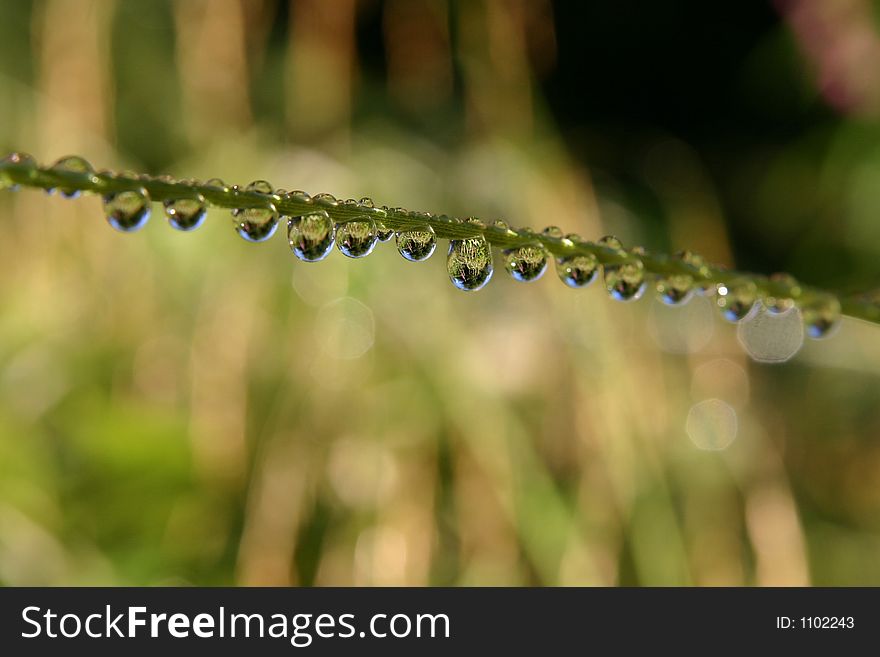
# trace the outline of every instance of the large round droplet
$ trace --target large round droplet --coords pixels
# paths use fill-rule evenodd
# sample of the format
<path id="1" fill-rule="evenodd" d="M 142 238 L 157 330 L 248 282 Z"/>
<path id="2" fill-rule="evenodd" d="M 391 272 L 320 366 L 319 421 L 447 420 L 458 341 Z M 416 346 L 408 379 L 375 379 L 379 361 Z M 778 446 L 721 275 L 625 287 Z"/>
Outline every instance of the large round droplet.
<path id="1" fill-rule="evenodd" d="M 801 289 L 800 285 L 794 277 L 785 273 L 775 273 L 770 278 L 771 285 L 774 287 L 774 293 L 769 294 L 763 299 L 763 303 L 768 313 L 776 315 L 786 314 L 795 307 L 795 298 L 801 295 Z"/>
<path id="2" fill-rule="evenodd" d="M 146 189 L 140 190 L 128 190 L 104 196 L 103 201 L 106 218 L 112 227 L 121 232 L 135 232 L 144 226 L 150 217 L 150 200 Z"/>
<path id="3" fill-rule="evenodd" d="M 595 280 L 599 267 L 599 262 L 595 255 L 591 254 L 577 254 L 572 256 L 558 257 L 556 260 L 556 270 L 559 277 L 566 285 L 572 288 L 582 288 L 587 286 Z"/>
<path id="4" fill-rule="evenodd" d="M 365 216 L 339 225 L 336 231 L 336 244 L 340 251 L 345 255 L 352 258 L 360 258 L 369 255 L 373 250 L 378 240 L 377 228 L 373 219 Z"/>
<path id="5" fill-rule="evenodd" d="M 831 295 L 824 294 L 810 299 L 800 306 L 801 313 L 807 334 L 814 339 L 819 339 L 831 336 L 839 325 L 841 317 L 841 306 L 839 300 Z"/>
<path id="6" fill-rule="evenodd" d="M 163 204 L 166 216 L 170 225 L 177 230 L 186 231 L 194 230 L 202 225 L 207 215 L 206 205 L 204 199 L 199 194 L 198 198 L 184 198 L 173 200 L 166 200 Z"/>
<path id="7" fill-rule="evenodd" d="M 83 174 L 90 174 L 94 172 L 92 166 L 82 157 L 73 155 L 64 157 L 58 160 L 51 168 L 54 171 L 67 172 Z M 59 192 L 63 197 L 72 199 L 80 196 L 82 191 L 72 188 L 59 187 Z"/>
<path id="8" fill-rule="evenodd" d="M 547 251 L 539 244 L 533 244 L 503 251 L 504 269 L 517 281 L 527 282 L 539 279 L 547 269 Z"/>
<path id="9" fill-rule="evenodd" d="M 493 268 L 491 248 L 484 236 L 480 235 L 476 237 L 450 241 L 447 259 L 447 269 L 451 280 L 455 286 L 462 290 L 469 291 L 475 291 L 480 289 L 492 278 Z"/>
<path id="10" fill-rule="evenodd" d="M 718 284 L 716 302 L 721 311 L 723 317 L 730 322 L 737 322 L 747 317 L 756 308 L 757 290 L 755 283 L 748 279 L 736 279 L 725 284 Z"/>
<path id="11" fill-rule="evenodd" d="M 667 305 L 683 305 L 689 301 L 694 291 L 693 279 L 690 275 L 684 274 L 674 274 L 660 279 L 657 283 L 657 292 L 660 299 Z"/>
<path id="12" fill-rule="evenodd" d="M 643 294 L 647 286 L 645 278 L 644 266 L 640 259 L 629 262 L 611 265 L 607 263 L 604 267 L 604 277 L 606 289 L 611 297 L 619 301 L 631 301 L 639 299 Z"/>
<path id="13" fill-rule="evenodd" d="M 407 260 L 415 262 L 420 262 L 426 260 L 433 254 L 436 247 L 436 239 L 434 231 L 430 226 L 426 226 L 417 230 L 408 230 L 397 232 L 396 237 L 396 242 L 399 253 Z"/>
<path id="14" fill-rule="evenodd" d="M 278 213 L 273 203 L 269 203 L 267 207 L 250 207 L 234 209 L 232 213 L 236 230 L 243 239 L 252 242 L 263 242 L 271 238 L 277 229 L 278 223 Z M 264 180 L 258 180 L 249 184 L 244 191 L 249 192 L 257 192 L 263 194 L 271 194 L 273 190 L 271 184 Z"/>
<path id="15" fill-rule="evenodd" d="M 334 224 L 328 213 L 323 210 L 317 210 L 298 217 L 291 217 L 288 221 L 288 237 L 290 248 L 299 259 L 308 262 L 316 262 L 324 259 L 330 252 L 334 243 Z"/>

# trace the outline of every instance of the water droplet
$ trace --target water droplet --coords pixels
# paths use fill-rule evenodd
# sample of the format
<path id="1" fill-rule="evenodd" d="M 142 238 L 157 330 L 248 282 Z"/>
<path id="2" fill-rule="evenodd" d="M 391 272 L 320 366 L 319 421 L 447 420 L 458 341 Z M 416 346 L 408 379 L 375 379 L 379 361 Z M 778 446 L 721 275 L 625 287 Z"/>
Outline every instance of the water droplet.
<path id="1" fill-rule="evenodd" d="M 763 303 L 768 313 L 776 315 L 781 315 L 787 313 L 795 307 L 795 298 L 801 294 L 801 287 L 794 277 L 785 273 L 776 273 L 771 276 L 770 280 L 774 287 L 781 289 L 781 293 L 774 295 L 769 294 L 764 298 Z"/>
<path id="2" fill-rule="evenodd" d="M 307 203 L 312 203 L 312 198 L 309 194 L 304 191 L 300 190 L 296 190 L 289 192 L 286 196 L 292 200 Z"/>
<path id="3" fill-rule="evenodd" d="M 639 260 L 618 264 L 605 264 L 604 269 L 604 277 L 606 289 L 611 297 L 619 301 L 631 301 L 640 299 L 647 286 L 645 278 L 644 264 Z"/>
<path id="4" fill-rule="evenodd" d="M 167 200 L 163 203 L 166 216 L 170 225 L 177 230 L 186 231 L 191 231 L 201 226 L 206 218 L 207 212 L 204 198 L 199 195 L 198 198 L 184 198 L 173 200 Z"/>
<path id="5" fill-rule="evenodd" d="M 375 208 L 374 203 L 372 199 L 368 197 L 362 197 L 358 202 L 360 206 L 371 208 Z"/>
<path id="6" fill-rule="evenodd" d="M 338 205 L 338 200 L 332 194 L 326 193 L 320 193 L 312 197 L 312 201 L 317 204 L 323 205 L 331 207 Z"/>
<path id="7" fill-rule="evenodd" d="M 491 279 L 493 272 L 493 266 L 491 248 L 484 236 L 480 235 L 476 237 L 450 241 L 447 259 L 447 268 L 450 278 L 455 286 L 462 290 L 469 291 L 475 291 L 480 289 Z"/>
<path id="8" fill-rule="evenodd" d="M 104 208 L 106 217 L 111 226 L 120 232 L 133 232 L 142 228 L 150 217 L 150 200 L 146 189 L 139 190 L 129 190 L 107 195 L 103 197 Z"/>
<path id="9" fill-rule="evenodd" d="M 686 264 L 694 270 L 694 278 L 696 281 L 693 288 L 694 292 L 702 296 L 710 296 L 714 294 L 716 290 L 715 284 L 700 280 L 709 276 L 711 271 L 702 256 L 691 251 L 685 250 L 676 252 L 674 258 Z"/>
<path id="10" fill-rule="evenodd" d="M 727 283 L 718 285 L 716 302 L 721 311 L 724 318 L 731 322 L 737 322 L 747 317 L 756 308 L 757 290 L 755 283 L 748 279 L 735 279 Z"/>
<path id="11" fill-rule="evenodd" d="M 224 182 L 224 181 L 218 178 L 212 178 L 204 182 L 204 186 L 209 187 L 215 188 L 224 192 L 228 192 L 229 188 Z"/>
<path id="12" fill-rule="evenodd" d="M 236 230 L 241 237 L 250 242 L 263 242 L 271 238 L 277 229 L 278 223 L 278 213 L 274 205 L 270 203 L 268 207 L 259 207 L 239 208 L 232 211 Z M 258 192 L 264 194 L 271 194 L 272 186 L 266 180 L 257 180 L 248 185 L 244 191 L 249 192 Z M 237 190 L 234 185 L 233 189 Z"/>
<path id="13" fill-rule="evenodd" d="M 384 243 L 390 241 L 394 235 L 394 230 L 386 227 L 382 222 L 376 221 L 376 225 L 377 235 L 378 241 Z"/>
<path id="14" fill-rule="evenodd" d="M 563 235 L 562 231 L 559 227 L 555 226 L 549 226 L 543 229 L 542 234 L 547 237 L 555 239 L 562 239 Z"/>
<path id="15" fill-rule="evenodd" d="M 418 262 L 426 260 L 433 254 L 436 247 L 436 238 L 433 230 L 430 226 L 426 226 L 417 230 L 411 230 L 401 231 L 396 233 L 396 241 L 398 250 L 403 257 L 409 261 Z"/>
<path id="16" fill-rule="evenodd" d="M 481 220 L 475 217 L 470 217 L 466 219 L 466 223 L 470 224 L 479 228 L 484 229 L 486 228 L 486 224 Z"/>
<path id="17" fill-rule="evenodd" d="M 548 258 L 546 250 L 539 244 L 532 244 L 503 251 L 504 269 L 517 281 L 527 282 L 539 279 L 546 271 Z"/>
<path id="18" fill-rule="evenodd" d="M 839 300 L 834 296 L 826 294 L 814 298 L 799 306 L 808 336 L 814 339 L 819 339 L 829 337 L 833 335 L 840 323 L 841 315 L 841 308 Z"/>
<path id="19" fill-rule="evenodd" d="M 94 172 L 93 167 L 83 158 L 75 155 L 61 158 L 56 163 L 52 165 L 51 169 L 55 171 L 89 174 Z M 70 188 L 59 187 L 59 192 L 63 197 L 71 199 L 79 197 L 82 191 L 76 189 Z M 46 191 L 51 193 L 51 190 Z"/>
<path id="20" fill-rule="evenodd" d="M 308 262 L 316 262 L 324 259 L 330 252 L 334 243 L 334 224 L 328 213 L 323 210 L 316 210 L 305 215 L 288 218 L 288 239 L 291 250 L 301 260 Z"/>
<path id="21" fill-rule="evenodd" d="M 594 281 L 598 272 L 599 264 L 598 260 L 594 254 L 577 254 L 575 255 L 559 257 L 556 260 L 556 268 L 559 278 L 568 286 L 572 288 L 582 288 L 587 286 Z"/>
<path id="22" fill-rule="evenodd" d="M 492 222 L 492 227 L 497 230 L 506 232 L 510 230 L 509 226 L 506 221 L 500 220 L 496 220 Z"/>
<path id="23" fill-rule="evenodd" d="M 620 252 L 624 251 L 623 250 L 623 245 L 621 241 L 616 237 L 612 235 L 606 235 L 599 239 L 597 243 L 601 246 L 610 249 Z"/>
<path id="24" fill-rule="evenodd" d="M 364 216 L 345 223 L 339 224 L 336 231 L 336 241 L 338 249 L 346 256 L 353 258 L 360 258 L 369 255 L 373 250 L 378 240 L 376 224 L 372 218 Z"/>
<path id="25" fill-rule="evenodd" d="M 657 283 L 657 291 L 660 298 L 666 305 L 683 305 L 689 301 L 694 291 L 693 284 L 693 279 L 690 275 L 682 274 L 674 274 L 660 279 Z"/>
<path id="26" fill-rule="evenodd" d="M 264 180 L 256 180 L 247 185 L 244 191 L 249 192 L 255 192 L 263 194 L 271 195 L 273 192 L 273 187 L 268 181 Z"/>

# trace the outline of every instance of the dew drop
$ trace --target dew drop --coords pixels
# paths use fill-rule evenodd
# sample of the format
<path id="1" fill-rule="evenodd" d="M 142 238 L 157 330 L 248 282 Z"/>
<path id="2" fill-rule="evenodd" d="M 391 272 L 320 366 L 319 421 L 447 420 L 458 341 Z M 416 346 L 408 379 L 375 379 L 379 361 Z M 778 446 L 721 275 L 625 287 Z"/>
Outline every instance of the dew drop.
<path id="1" fill-rule="evenodd" d="M 358 202 L 358 204 L 364 207 L 373 208 L 375 207 L 374 203 L 372 199 L 368 197 L 362 197 Z"/>
<path id="2" fill-rule="evenodd" d="M 675 259 L 680 261 L 692 268 L 695 274 L 698 279 L 704 279 L 710 275 L 711 271 L 702 256 L 689 250 L 683 250 L 677 252 L 674 256 Z M 716 290 L 715 284 L 703 281 L 695 284 L 693 288 L 694 292 L 702 296 L 710 296 L 714 294 Z"/>
<path id="3" fill-rule="evenodd" d="M 606 235 L 599 239 L 597 243 L 601 246 L 610 249 L 621 252 L 623 251 L 623 245 L 621 241 L 616 237 L 612 235 Z"/>
<path id="4" fill-rule="evenodd" d="M 502 251 L 505 270 L 517 281 L 528 282 L 539 279 L 545 272 L 547 268 L 547 252 L 540 244 L 532 244 Z"/>
<path id="5" fill-rule="evenodd" d="M 74 155 L 61 158 L 56 163 L 52 165 L 51 169 L 55 171 L 88 174 L 94 173 L 94 170 L 87 160 L 79 156 Z M 73 199 L 81 196 L 81 191 L 76 189 L 59 187 L 59 193 L 65 198 Z"/>
<path id="6" fill-rule="evenodd" d="M 384 243 L 390 241 L 394 235 L 394 230 L 386 227 L 382 222 L 376 221 L 376 225 L 377 235 L 378 241 Z"/>
<path id="7" fill-rule="evenodd" d="M 219 178 L 210 178 L 206 180 L 204 186 L 207 187 L 212 187 L 219 190 L 223 192 L 229 192 L 229 187 Z"/>
<path id="8" fill-rule="evenodd" d="M 150 200 L 146 189 L 139 190 L 128 190 L 103 196 L 104 209 L 106 217 L 111 226 L 121 232 L 134 232 L 142 228 L 150 217 Z"/>
<path id="9" fill-rule="evenodd" d="M 317 262 L 325 259 L 332 249 L 335 238 L 335 226 L 328 213 L 323 210 L 317 210 L 301 216 L 291 217 L 288 220 L 288 239 L 290 247 L 295 256 L 304 262 Z"/>
<path id="10" fill-rule="evenodd" d="M 721 311 L 723 317 L 730 322 L 736 322 L 748 317 L 756 307 L 757 295 L 757 289 L 755 283 L 748 279 L 735 279 L 727 283 L 718 285 L 716 302 Z"/>
<path id="11" fill-rule="evenodd" d="M 559 227 L 555 226 L 549 226 L 543 229 L 542 234 L 547 237 L 555 239 L 562 239 L 563 235 L 563 231 Z"/>
<path id="12" fill-rule="evenodd" d="M 566 285 L 572 288 L 582 288 L 587 286 L 595 280 L 599 267 L 599 262 L 595 255 L 591 254 L 576 254 L 576 255 L 560 257 L 556 258 L 556 270 L 559 277 Z"/>
<path id="13" fill-rule="evenodd" d="M 312 203 L 312 198 L 309 194 L 304 191 L 300 190 L 295 190 L 290 192 L 286 196 L 290 199 L 305 203 Z"/>
<path id="14" fill-rule="evenodd" d="M 447 269 L 451 280 L 457 288 L 467 291 L 475 291 L 481 289 L 491 279 L 493 272 L 493 266 L 491 248 L 484 236 L 480 235 L 476 237 L 450 241 L 447 259 Z"/>
<path id="15" fill-rule="evenodd" d="M 339 203 L 335 196 L 331 194 L 327 193 L 319 193 L 312 197 L 312 201 L 317 204 L 328 206 L 330 207 L 337 206 Z"/>
<path id="16" fill-rule="evenodd" d="M 336 244 L 340 251 L 345 255 L 352 258 L 360 258 L 369 255 L 373 250 L 378 240 L 376 223 L 372 218 L 364 216 L 338 225 L 336 232 Z"/>
<path id="17" fill-rule="evenodd" d="M 434 253 L 436 246 L 436 239 L 434 231 L 430 226 L 426 226 L 417 230 L 409 230 L 401 231 L 396 233 L 396 242 L 399 253 L 406 259 L 413 262 L 420 262 L 426 260 Z"/>
<path id="18" fill-rule="evenodd" d="M 268 207 L 238 208 L 232 211 L 234 224 L 237 232 L 244 239 L 251 242 L 263 242 L 271 238 L 277 229 L 278 223 L 278 213 L 274 205 L 270 203 Z M 272 194 L 271 184 L 264 180 L 258 180 L 249 184 L 244 191 L 249 192 L 256 192 L 264 194 Z"/>
<path id="19" fill-rule="evenodd" d="M 688 302 L 692 296 L 694 289 L 692 276 L 685 274 L 675 274 L 660 279 L 657 283 L 657 290 L 659 298 L 667 305 L 682 305 Z"/>
<path id="20" fill-rule="evenodd" d="M 803 304 L 800 308 L 805 328 L 808 336 L 814 339 L 820 339 L 832 336 L 841 322 L 841 308 L 839 300 L 831 295 L 823 294 Z"/>
<path id="21" fill-rule="evenodd" d="M 774 315 L 779 315 L 786 314 L 795 307 L 795 298 L 801 294 L 801 287 L 794 277 L 785 273 L 776 273 L 771 276 L 770 280 L 773 285 L 782 291 L 778 294 L 769 294 L 764 298 L 763 303 L 767 312 Z"/>
<path id="22" fill-rule="evenodd" d="M 631 301 L 640 299 L 647 286 L 645 278 L 644 264 L 639 260 L 618 264 L 605 264 L 604 269 L 604 277 L 606 289 L 611 297 L 619 301 Z"/>
<path id="23" fill-rule="evenodd" d="M 255 192 L 263 194 L 271 195 L 273 192 L 273 187 L 268 181 L 264 180 L 256 180 L 247 185 L 244 191 L 249 192 Z"/>
<path id="24" fill-rule="evenodd" d="M 170 225 L 177 230 L 186 231 L 194 230 L 202 225 L 206 217 L 207 213 L 206 205 L 203 197 L 199 194 L 198 198 L 184 198 L 173 200 L 166 200 L 163 204 L 166 216 Z"/>

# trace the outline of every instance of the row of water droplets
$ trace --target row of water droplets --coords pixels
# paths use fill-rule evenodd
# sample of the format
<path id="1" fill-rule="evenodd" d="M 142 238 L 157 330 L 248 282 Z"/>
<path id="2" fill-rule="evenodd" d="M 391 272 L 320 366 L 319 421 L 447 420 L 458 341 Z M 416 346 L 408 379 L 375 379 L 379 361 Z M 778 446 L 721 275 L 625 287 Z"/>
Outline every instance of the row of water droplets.
<path id="1" fill-rule="evenodd" d="M 535 241 L 501 251 L 504 270 L 517 281 L 530 282 L 542 278 L 552 257 L 559 278 L 570 288 L 587 288 L 602 273 L 607 294 L 618 301 L 632 301 L 641 298 L 651 282 L 663 303 L 674 306 L 684 305 L 695 294 L 714 297 L 724 319 L 735 323 L 755 315 L 762 303 L 769 314 L 780 315 L 799 309 L 808 335 L 816 339 L 828 336 L 839 322 L 841 311 L 839 300 L 831 294 L 813 295 L 801 303 L 802 287 L 790 274 L 775 274 L 768 281 L 779 293 L 761 298 L 756 282 L 750 277 L 735 278 L 724 283 L 708 282 L 711 271 L 700 255 L 681 251 L 672 258 L 689 273 L 650 274 L 641 259 L 648 254 L 639 246 L 627 252 L 619 240 L 609 235 L 595 243 L 617 257 L 618 262 L 601 264 L 594 253 L 582 251 L 562 256 L 551 256 L 540 238 L 556 241 L 567 247 L 587 244 L 575 234 L 564 235 L 558 227 L 544 228 L 540 237 L 526 230 L 516 233 L 499 220 L 490 229 L 519 238 L 534 235 Z M 232 210 L 235 231 L 248 242 L 265 242 L 273 236 L 282 220 L 287 222 L 288 241 L 293 255 L 305 262 L 319 262 L 328 256 L 335 245 L 346 257 L 361 258 L 370 254 L 378 243 L 396 239 L 397 250 L 408 262 L 426 261 L 436 250 L 436 235 L 429 222 L 435 215 L 385 207 L 381 210 L 407 215 L 423 225 L 394 231 L 372 215 L 375 208 L 370 198 L 340 201 L 328 193 L 311 196 L 304 192 L 275 189 L 265 180 L 256 180 L 242 189 L 215 178 L 200 185 L 221 192 L 255 192 L 280 201 L 287 198 L 312 206 L 311 211 L 295 216 L 281 215 L 272 201 L 260 207 L 244 207 Z M 450 240 L 447 256 L 447 270 L 454 286 L 466 291 L 477 291 L 486 285 L 494 273 L 492 249 L 483 233 L 470 237 Z M 137 232 L 150 218 L 151 202 L 146 188 L 109 193 L 103 196 L 105 215 L 110 225 L 121 232 Z M 201 226 L 208 212 L 205 197 L 197 195 L 163 201 L 165 215 L 171 227 L 188 232 Z M 94 175 L 91 165 L 78 155 L 59 159 L 50 170 Z M 336 224 L 328 211 L 340 205 L 364 209 L 365 213 Z M 16 153 L 5 158 L 9 161 L 36 165 L 31 156 Z M 67 198 L 78 198 L 80 190 L 59 188 L 58 193 Z M 167 175 L 154 180 L 195 185 L 195 181 L 177 181 Z M 484 230 L 488 227 L 477 219 L 466 220 Z M 124 172 L 126 178 L 138 178 L 137 174 Z"/>

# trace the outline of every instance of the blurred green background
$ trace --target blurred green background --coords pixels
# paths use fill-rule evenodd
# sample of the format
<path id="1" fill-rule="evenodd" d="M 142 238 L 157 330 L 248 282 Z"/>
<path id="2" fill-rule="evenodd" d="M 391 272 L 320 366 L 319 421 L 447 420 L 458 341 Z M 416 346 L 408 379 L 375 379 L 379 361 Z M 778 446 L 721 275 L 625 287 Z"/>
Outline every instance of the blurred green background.
<path id="1" fill-rule="evenodd" d="M 702 296 L 673 311 L 647 296 L 633 305 L 610 301 L 599 284 L 583 292 L 567 289 L 551 270 L 538 283 L 517 284 L 502 272 L 480 293 L 462 294 L 446 278 L 442 248 L 427 264 L 406 263 L 389 243 L 358 262 L 335 253 L 319 265 L 296 262 L 281 234 L 259 246 L 236 237 L 228 213 L 212 210 L 205 226 L 191 235 L 170 230 L 156 206 L 151 224 L 134 236 L 109 229 L 95 197 L 69 201 L 25 190 L 0 194 L 0 580 L 3 584 L 482 585 L 880 585 L 880 328 L 848 320 L 831 340 L 804 343 L 796 324 L 726 325 Z M 43 163 L 76 152 L 97 166 L 246 183 L 260 177 L 282 187 L 533 226 L 555 225 L 592 239 L 609 232 L 653 250 L 692 249 L 717 262 L 767 273 L 785 269 L 809 283 L 840 289 L 870 288 L 880 277 L 880 47 L 876 4 L 865 0 L 552 2 L 548 0 L 182 0 L 45 0 L 4 3 L 0 32 L 0 148 L 29 151 Z"/>

